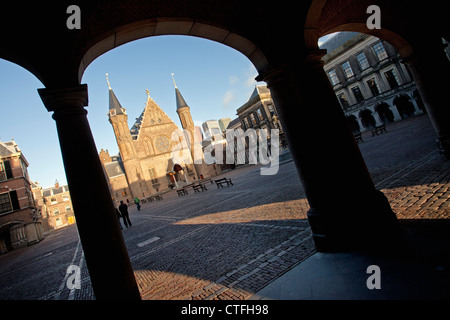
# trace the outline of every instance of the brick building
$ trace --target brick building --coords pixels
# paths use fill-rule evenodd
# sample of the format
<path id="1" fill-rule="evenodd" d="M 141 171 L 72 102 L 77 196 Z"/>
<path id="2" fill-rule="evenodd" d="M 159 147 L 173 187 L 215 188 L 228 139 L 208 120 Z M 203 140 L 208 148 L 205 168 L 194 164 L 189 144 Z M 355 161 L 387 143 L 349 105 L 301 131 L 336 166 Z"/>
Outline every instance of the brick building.
<path id="1" fill-rule="evenodd" d="M 3 253 L 11 250 L 38 242 L 43 238 L 42 233 L 42 223 L 39 211 L 32 196 L 31 185 L 27 170 L 28 162 L 16 142 L 12 140 L 7 142 L 0 141 L 0 252 Z"/>
<path id="2" fill-rule="evenodd" d="M 42 189 L 42 187 L 40 191 L 33 189 L 35 196 L 40 193 L 42 198 L 41 214 L 44 219 L 47 219 L 49 225 L 51 229 L 56 229 L 75 223 L 75 219 L 69 191 L 67 184 L 61 187 L 57 181 L 56 181 L 54 186 Z"/>

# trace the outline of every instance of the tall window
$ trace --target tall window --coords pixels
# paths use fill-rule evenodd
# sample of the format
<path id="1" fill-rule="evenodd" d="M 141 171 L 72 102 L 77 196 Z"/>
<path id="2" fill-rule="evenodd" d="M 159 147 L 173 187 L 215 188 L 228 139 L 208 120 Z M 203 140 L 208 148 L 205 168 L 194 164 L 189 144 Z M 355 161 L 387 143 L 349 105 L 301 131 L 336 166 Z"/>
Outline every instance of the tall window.
<path id="1" fill-rule="evenodd" d="M 398 87 L 399 86 L 399 82 L 397 77 L 393 69 L 390 70 L 384 73 L 387 80 L 392 90 Z"/>
<path id="2" fill-rule="evenodd" d="M 272 104 L 268 104 L 267 106 L 271 116 L 274 116 L 275 113 L 274 108 Z"/>
<path id="3" fill-rule="evenodd" d="M 154 167 L 152 167 L 148 169 L 150 176 L 150 177 L 152 184 L 154 184 L 158 183 L 158 178 L 157 180 L 156 172 Z"/>
<path id="4" fill-rule="evenodd" d="M 249 122 L 247 117 L 243 117 L 244 125 L 245 125 L 245 129 L 248 129 L 250 127 Z"/>
<path id="5" fill-rule="evenodd" d="M 334 69 L 330 71 L 329 70 L 328 74 L 330 78 L 331 82 L 333 86 L 338 84 L 339 82 L 339 80 L 336 73 Z"/>
<path id="6" fill-rule="evenodd" d="M 6 161 L 0 162 L 0 181 L 5 181 L 5 180 L 13 178 L 10 162 L 9 160 L 4 160 Z"/>
<path id="7" fill-rule="evenodd" d="M 27 171 L 27 167 L 25 163 L 21 160 L 20 161 L 20 162 L 23 174 L 23 177 L 27 179 L 25 180 L 29 180 L 28 172 Z"/>
<path id="8" fill-rule="evenodd" d="M 351 89 L 358 103 L 359 102 L 364 101 L 364 98 L 360 90 L 359 86 L 356 86 L 352 88 Z"/>
<path id="9" fill-rule="evenodd" d="M 371 91 L 373 96 L 376 96 L 380 94 L 380 91 L 377 83 L 375 79 L 376 78 L 372 78 L 367 81 L 367 83 Z"/>
<path id="10" fill-rule="evenodd" d="M 0 213 L 4 213 L 12 211 L 12 207 L 10 199 L 9 193 L 2 193 L 4 194 L 0 194 Z"/>
<path id="11" fill-rule="evenodd" d="M 337 96 L 339 101 L 340 102 L 342 107 L 345 108 L 347 108 L 349 105 L 348 101 L 344 93 L 341 93 Z"/>
<path id="12" fill-rule="evenodd" d="M 259 121 L 262 121 L 263 119 L 263 117 L 262 112 L 260 108 L 259 108 L 257 109 L 256 110 L 256 111 Z"/>
<path id="13" fill-rule="evenodd" d="M 344 63 L 343 62 L 342 66 L 344 73 L 346 76 L 346 78 L 349 78 L 353 76 L 354 74 L 351 67 L 349 62 L 348 61 Z"/>
<path id="14" fill-rule="evenodd" d="M 370 67 L 369 63 L 365 54 L 364 53 L 363 51 L 356 56 L 358 62 L 361 69 L 362 70 L 364 70 Z"/>
<path id="15" fill-rule="evenodd" d="M 252 125 L 255 125 L 256 123 L 255 117 L 253 113 L 250 113 L 250 118 Z"/>
<path id="16" fill-rule="evenodd" d="M 381 61 L 387 58 L 388 58 L 387 52 L 386 51 L 382 43 L 383 42 L 379 42 L 373 46 L 373 48 L 377 57 L 379 61 Z"/>

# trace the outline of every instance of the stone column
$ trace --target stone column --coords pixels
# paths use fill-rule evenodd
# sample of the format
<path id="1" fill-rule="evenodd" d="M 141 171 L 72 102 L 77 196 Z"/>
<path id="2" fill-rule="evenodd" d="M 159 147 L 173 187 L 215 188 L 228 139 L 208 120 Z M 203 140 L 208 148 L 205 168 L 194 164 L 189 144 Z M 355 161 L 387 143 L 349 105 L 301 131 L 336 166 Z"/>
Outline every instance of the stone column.
<path id="1" fill-rule="evenodd" d="M 376 246 L 391 239 L 388 235 L 396 235 L 398 228 L 397 219 L 384 195 L 375 189 L 369 173 L 344 114 L 325 74 L 321 57 L 326 53 L 322 50 L 312 53 L 298 63 L 274 67 L 258 77 L 257 80 L 266 82 L 270 90 L 288 140 L 310 207 L 308 215 L 316 246 L 319 251 L 331 251 L 360 246 L 364 248 Z"/>
<path id="2" fill-rule="evenodd" d="M 376 123 L 376 126 L 379 126 L 383 125 L 383 122 L 382 122 L 380 117 L 378 113 L 379 112 L 376 112 L 374 107 L 370 107 L 367 109 L 371 110 L 372 113 Z"/>
<path id="3" fill-rule="evenodd" d="M 38 91 L 48 111 L 54 112 L 53 117 L 56 123 L 65 170 L 78 230 L 95 295 L 97 299 L 141 299 L 127 251 L 118 222 L 115 210 L 87 118 L 87 112 L 84 108 L 88 103 L 87 84 L 71 88 L 57 89 L 39 89 Z"/>
<path id="4" fill-rule="evenodd" d="M 392 103 L 391 101 L 392 105 L 389 105 L 389 109 L 390 109 L 394 116 L 394 122 L 397 122 L 402 121 L 402 118 L 399 112 L 397 107 L 394 104 L 393 106 L 393 101 Z"/>
<path id="5" fill-rule="evenodd" d="M 450 115 L 449 96 L 448 92 L 450 85 L 449 75 L 450 73 L 450 64 L 445 54 L 444 47 L 439 38 L 433 38 L 422 44 L 417 46 L 417 51 L 411 56 L 403 60 L 409 67 L 412 75 L 425 106 L 431 121 L 437 134 L 437 139 L 436 141 L 440 154 L 450 160 Z"/>

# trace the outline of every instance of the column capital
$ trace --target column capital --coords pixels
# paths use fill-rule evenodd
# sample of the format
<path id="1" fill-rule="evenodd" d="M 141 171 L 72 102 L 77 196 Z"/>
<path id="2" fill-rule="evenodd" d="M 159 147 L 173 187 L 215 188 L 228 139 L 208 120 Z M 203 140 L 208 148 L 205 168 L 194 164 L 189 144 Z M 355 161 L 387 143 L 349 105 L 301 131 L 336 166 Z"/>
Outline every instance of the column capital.
<path id="1" fill-rule="evenodd" d="M 299 59 L 289 63 L 272 66 L 263 72 L 259 74 L 256 78 L 257 81 L 261 81 L 270 82 L 286 76 L 288 73 L 298 74 L 307 72 L 313 69 L 319 69 L 322 73 L 324 64 L 322 57 L 327 54 L 327 50 L 323 49 L 317 49 L 315 50 L 309 50 L 303 57 L 299 57 Z"/>
<path id="2" fill-rule="evenodd" d="M 325 49 L 317 49 L 313 50 L 309 50 L 306 56 L 306 63 L 310 65 L 313 64 L 320 64 L 320 67 L 323 67 L 324 63 L 322 59 L 327 53 L 327 50 Z"/>
<path id="3" fill-rule="evenodd" d="M 84 84 L 74 87 L 58 89 L 47 89 L 49 88 L 38 89 L 38 92 L 45 106 L 49 112 L 63 112 L 69 110 L 77 109 L 81 109 L 85 111 L 83 107 L 88 105 L 88 93 L 87 84 Z"/>

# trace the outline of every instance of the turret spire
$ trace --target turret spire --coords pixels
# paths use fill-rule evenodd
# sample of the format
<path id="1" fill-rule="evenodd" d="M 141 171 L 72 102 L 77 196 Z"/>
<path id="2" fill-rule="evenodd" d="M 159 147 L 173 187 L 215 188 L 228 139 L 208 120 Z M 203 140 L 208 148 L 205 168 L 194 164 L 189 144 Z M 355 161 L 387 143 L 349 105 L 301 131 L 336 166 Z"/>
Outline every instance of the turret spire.
<path id="1" fill-rule="evenodd" d="M 112 116 L 119 114 L 125 114 L 125 110 L 121 105 L 114 93 L 114 92 L 111 87 L 110 84 L 108 77 L 108 73 L 106 73 L 106 78 L 109 90 L 109 111 L 110 109 L 109 115 Z M 111 110 L 114 110 L 112 113 Z"/>
<path id="2" fill-rule="evenodd" d="M 174 73 L 171 73 L 174 85 L 177 90 L 177 86 L 174 78 Z"/>
<path id="3" fill-rule="evenodd" d="M 108 73 L 106 73 L 106 78 L 109 90 L 112 90 L 110 84 L 108 77 Z"/>
<path id="4" fill-rule="evenodd" d="M 181 94 L 177 86 L 174 78 L 174 74 L 172 72 L 172 77 L 175 88 L 176 98 L 177 110 L 184 107 L 188 107 L 188 106 Z"/>

